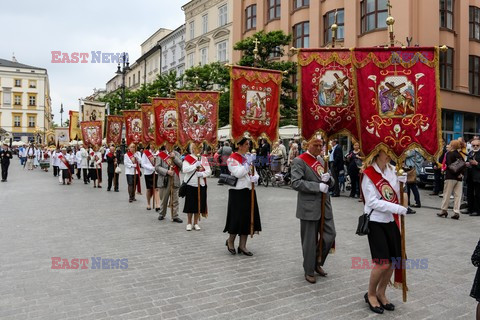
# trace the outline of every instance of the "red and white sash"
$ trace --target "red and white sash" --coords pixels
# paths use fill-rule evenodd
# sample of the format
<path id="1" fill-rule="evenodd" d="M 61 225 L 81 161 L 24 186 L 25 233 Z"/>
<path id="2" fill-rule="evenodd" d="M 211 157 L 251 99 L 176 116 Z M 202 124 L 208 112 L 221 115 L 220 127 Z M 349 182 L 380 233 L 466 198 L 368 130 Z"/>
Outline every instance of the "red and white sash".
<path id="1" fill-rule="evenodd" d="M 237 152 L 230 154 L 230 158 L 234 159 L 235 160 L 241 164 L 242 166 L 243 164 L 246 160 L 242 155 Z"/>
<path id="2" fill-rule="evenodd" d="M 324 175 L 325 170 L 324 166 L 312 155 L 306 152 L 297 157 L 299 158 L 307 164 L 314 172 L 320 179 L 323 173 Z"/>
<path id="3" fill-rule="evenodd" d="M 164 151 L 161 152 L 157 155 L 172 168 L 177 175 L 178 177 L 179 175 L 179 169 L 174 163 L 167 153 Z"/>
<path id="4" fill-rule="evenodd" d="M 70 166 L 68 162 L 64 156 L 62 155 L 64 154 L 60 154 L 58 157 L 59 160 L 62 161 L 67 168 L 70 169 Z"/>
<path id="5" fill-rule="evenodd" d="M 151 150 L 145 149 L 144 152 L 145 155 L 148 159 L 152 165 L 153 167 L 154 165 L 154 158 L 153 154 L 149 151 Z"/>

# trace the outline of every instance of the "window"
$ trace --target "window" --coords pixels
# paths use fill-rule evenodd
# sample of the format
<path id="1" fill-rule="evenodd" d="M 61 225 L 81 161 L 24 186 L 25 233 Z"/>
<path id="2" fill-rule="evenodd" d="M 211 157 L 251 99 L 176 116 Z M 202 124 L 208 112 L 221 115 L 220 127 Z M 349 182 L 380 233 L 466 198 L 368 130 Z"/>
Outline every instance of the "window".
<path id="1" fill-rule="evenodd" d="M 470 6 L 469 21 L 469 29 L 470 39 L 480 40 L 480 8 L 472 6 Z"/>
<path id="2" fill-rule="evenodd" d="M 29 83 L 29 88 L 36 88 L 36 80 L 30 80 Z"/>
<path id="3" fill-rule="evenodd" d="M 328 43 L 332 41 L 332 33 L 331 29 L 330 29 L 333 24 L 335 20 L 335 11 L 330 11 L 325 14 L 324 19 L 324 39 L 325 43 Z M 337 32 L 337 39 L 344 39 L 344 11 L 343 9 L 339 9 L 338 11 L 337 9 L 337 23 L 338 27 Z"/>
<path id="4" fill-rule="evenodd" d="M 279 58 L 282 57 L 282 48 L 280 46 L 276 46 L 272 51 L 269 56 L 269 59 Z"/>
<path id="5" fill-rule="evenodd" d="M 208 15 L 206 14 L 202 16 L 202 29 L 203 33 L 201 34 L 206 34 L 208 31 Z"/>
<path id="6" fill-rule="evenodd" d="M 15 79 L 14 82 L 14 86 L 17 87 L 21 87 L 21 79 Z"/>
<path id="7" fill-rule="evenodd" d="M 36 106 L 36 96 L 34 95 L 29 95 L 29 106 Z"/>
<path id="8" fill-rule="evenodd" d="M 297 24 L 293 27 L 294 45 L 297 48 L 308 48 L 309 46 L 309 22 L 302 22 L 298 24 Z"/>
<path id="9" fill-rule="evenodd" d="M 440 72 L 440 87 L 444 89 L 454 90 L 453 89 L 453 58 L 454 52 L 452 48 L 447 48 L 449 49 L 445 52 L 441 52 L 440 55 L 440 60 L 439 64 Z"/>
<path id="10" fill-rule="evenodd" d="M 133 84 L 134 86 L 136 82 L 135 81 L 135 74 L 133 74 Z"/>
<path id="11" fill-rule="evenodd" d="M 448 29 L 453 30 L 453 8 L 454 4 L 453 1 L 455 0 L 440 0 L 440 27 Z"/>
<path id="12" fill-rule="evenodd" d="M 29 116 L 28 119 L 28 126 L 29 128 L 33 128 L 35 127 L 35 123 L 36 121 L 35 116 Z"/>
<path id="13" fill-rule="evenodd" d="M 226 25 L 228 22 L 228 16 L 227 9 L 227 5 L 224 5 L 219 8 L 219 27 Z"/>
<path id="14" fill-rule="evenodd" d="M 246 15 L 246 31 L 257 28 L 256 27 L 256 5 L 252 5 L 248 7 L 247 7 L 245 11 L 246 12 L 245 17 Z"/>
<path id="15" fill-rule="evenodd" d="M 172 61 L 175 62 L 176 60 L 176 51 L 174 47 L 172 50 Z"/>
<path id="16" fill-rule="evenodd" d="M 189 24 L 190 35 L 190 39 L 194 39 L 195 35 L 194 25 L 194 21 L 191 21 Z"/>
<path id="17" fill-rule="evenodd" d="M 280 18 L 281 10 L 281 0 L 268 0 L 268 20 L 278 19 Z"/>
<path id="18" fill-rule="evenodd" d="M 14 127 L 21 127 L 21 117 L 17 115 L 15 116 L 14 117 Z"/>
<path id="19" fill-rule="evenodd" d="M 388 15 L 387 4 L 387 0 L 363 0 L 361 3 L 361 32 L 364 33 L 375 29 L 387 27 L 386 23 L 386 19 Z"/>
<path id="20" fill-rule="evenodd" d="M 200 61 L 200 65 L 204 65 L 208 63 L 208 49 L 206 48 L 202 48 L 201 50 L 200 48 L 200 53 L 201 57 Z"/>
<path id="21" fill-rule="evenodd" d="M 227 41 L 224 41 L 217 44 L 217 60 L 220 62 L 226 62 L 227 60 Z"/>
<path id="22" fill-rule="evenodd" d="M 188 67 L 190 68 L 194 66 L 194 55 L 195 54 L 191 53 L 189 55 L 188 53 L 187 59 L 188 63 Z"/>
<path id="23" fill-rule="evenodd" d="M 294 5 L 294 9 L 301 8 L 301 7 L 305 7 L 309 6 L 309 0 L 293 0 Z"/>
<path id="24" fill-rule="evenodd" d="M 471 94 L 480 95 L 480 57 L 478 56 L 471 56 L 473 55 L 469 56 L 469 90 Z"/>
<path id="25" fill-rule="evenodd" d="M 140 82 L 141 76 L 140 75 L 140 71 L 138 71 L 138 82 Z"/>
<path id="26" fill-rule="evenodd" d="M 21 94 L 14 94 L 14 105 L 19 106 L 21 106 L 22 102 L 21 104 L 22 100 L 21 102 L 22 99 Z"/>

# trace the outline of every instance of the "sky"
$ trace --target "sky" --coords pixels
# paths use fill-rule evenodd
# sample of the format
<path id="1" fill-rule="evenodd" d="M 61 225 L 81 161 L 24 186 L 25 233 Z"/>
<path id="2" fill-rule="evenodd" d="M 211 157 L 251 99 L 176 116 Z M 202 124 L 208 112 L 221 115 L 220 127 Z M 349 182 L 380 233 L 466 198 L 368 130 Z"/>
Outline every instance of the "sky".
<path id="1" fill-rule="evenodd" d="M 63 121 L 68 118 L 68 110 L 79 110 L 79 99 L 93 94 L 93 89 L 105 88 L 106 82 L 114 76 L 117 68 L 117 63 L 92 63 L 91 51 L 100 51 L 106 53 L 118 53 L 125 52 L 129 54 L 131 64 L 141 55 L 140 44 L 160 28 L 175 29 L 184 23 L 185 17 L 181 7 L 189 0 L 138 0 L 134 1 L 118 0 L 114 1 L 106 0 L 61 1 L 57 0 L 16 0 L 14 1 L 2 1 L 0 12 L 0 27 L 2 31 L 2 39 L 0 47 L 0 58 L 11 60 L 13 53 L 19 63 L 47 69 L 49 76 L 54 122 L 60 124 L 60 104 L 64 106 Z M 89 52 L 88 63 L 52 63 L 52 51 L 60 51 L 70 55 L 74 52 Z"/>

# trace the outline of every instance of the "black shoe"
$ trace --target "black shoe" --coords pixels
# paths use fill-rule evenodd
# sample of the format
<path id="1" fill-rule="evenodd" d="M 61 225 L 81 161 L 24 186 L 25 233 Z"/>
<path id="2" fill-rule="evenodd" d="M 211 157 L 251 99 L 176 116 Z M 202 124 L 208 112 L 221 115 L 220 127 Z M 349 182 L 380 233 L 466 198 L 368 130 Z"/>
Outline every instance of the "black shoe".
<path id="1" fill-rule="evenodd" d="M 174 222 L 179 223 L 183 223 L 183 220 L 177 217 L 178 218 L 175 218 L 171 221 Z"/>
<path id="2" fill-rule="evenodd" d="M 119 190 L 117 189 L 115 190 L 113 191 L 115 192 L 119 192 Z"/>
<path id="3" fill-rule="evenodd" d="M 238 254 L 242 254 L 242 253 L 247 256 L 253 256 L 253 253 L 249 251 L 246 251 L 242 250 L 239 246 L 238 249 Z"/>
<path id="4" fill-rule="evenodd" d="M 375 307 L 372 306 L 369 301 L 368 297 L 368 293 L 367 292 L 364 296 L 365 301 L 369 306 L 370 310 L 374 312 L 379 314 L 383 314 L 384 310 L 381 306 Z"/>
<path id="5" fill-rule="evenodd" d="M 395 305 L 391 304 L 393 303 L 382 304 L 378 298 L 377 299 L 379 302 L 382 308 L 388 311 L 394 311 L 395 309 Z"/>
<path id="6" fill-rule="evenodd" d="M 413 205 L 410 207 L 421 208 L 421 204 L 417 203 Z"/>
<path id="7" fill-rule="evenodd" d="M 414 214 L 417 212 L 409 207 L 407 209 L 407 214 Z"/>
<path id="8" fill-rule="evenodd" d="M 468 215 L 470 216 L 480 216 L 480 213 L 478 212 L 473 212 Z"/>
<path id="9" fill-rule="evenodd" d="M 160 211 L 160 208 L 155 208 L 155 211 L 158 212 Z"/>
<path id="10" fill-rule="evenodd" d="M 165 217 L 161 215 L 159 215 L 158 220 L 160 221 L 165 219 Z"/>
<path id="11" fill-rule="evenodd" d="M 107 188 L 107 191 L 111 191 L 111 189 L 109 188 Z"/>
<path id="12" fill-rule="evenodd" d="M 84 181 L 84 184 L 88 184 L 88 182 Z"/>
<path id="13" fill-rule="evenodd" d="M 233 255 L 237 254 L 236 253 L 235 249 L 234 248 L 232 249 L 231 250 L 228 246 L 228 238 L 226 241 L 227 250 Z"/>
<path id="14" fill-rule="evenodd" d="M 151 207 L 147 207 L 146 210 L 151 210 Z"/>

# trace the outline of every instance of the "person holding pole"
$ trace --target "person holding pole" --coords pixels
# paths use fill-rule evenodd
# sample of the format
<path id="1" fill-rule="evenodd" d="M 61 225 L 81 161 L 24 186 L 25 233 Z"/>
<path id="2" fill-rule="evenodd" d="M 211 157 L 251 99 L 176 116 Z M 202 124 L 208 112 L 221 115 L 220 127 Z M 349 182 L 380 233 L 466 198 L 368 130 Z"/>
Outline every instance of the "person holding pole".
<path id="1" fill-rule="evenodd" d="M 292 188 L 298 192 L 296 216 L 300 221 L 300 230 L 304 262 L 303 263 L 306 281 L 310 283 L 316 283 L 315 272 L 324 277 L 328 274 L 322 268 L 329 252 L 333 247 L 336 235 L 335 227 L 333 217 L 333 212 L 330 200 L 329 190 L 335 183 L 333 179 L 327 171 L 326 164 L 324 160 L 321 156 L 323 148 L 323 139 L 319 136 L 314 136 L 308 143 L 306 152 L 293 160 L 291 172 L 292 182 Z M 321 256 L 319 248 L 321 244 Z M 320 235 L 321 242 L 318 240 Z"/>
<path id="2" fill-rule="evenodd" d="M 233 177 L 238 179 L 235 186 L 229 186 L 229 192 L 226 224 L 223 232 L 229 232 L 229 237 L 226 242 L 227 249 L 232 255 L 236 253 L 234 246 L 236 236 L 239 235 L 240 239 L 237 253 L 252 257 L 253 253 L 247 250 L 246 246 L 248 235 L 252 235 L 261 231 L 261 223 L 258 205 L 254 186 L 258 181 L 259 176 L 251 162 L 251 157 L 247 158 L 245 154 L 249 151 L 250 145 L 250 140 L 244 136 L 237 144 L 238 150 L 231 155 L 227 161 L 228 169 Z"/>
<path id="3" fill-rule="evenodd" d="M 94 188 L 97 188 L 97 179 L 98 181 L 98 188 L 103 188 L 101 187 L 102 177 L 102 156 L 100 151 L 97 151 L 100 149 L 96 146 L 93 146 L 90 150 L 90 155 L 89 174 L 90 178 L 94 183 Z"/>
<path id="4" fill-rule="evenodd" d="M 144 151 L 141 158 L 141 165 L 144 170 L 144 175 L 145 179 L 146 187 L 147 210 L 151 210 L 151 201 L 153 197 L 153 204 L 157 210 L 159 207 L 158 184 L 158 176 L 155 172 L 155 155 L 151 151 L 150 145 L 148 145 Z"/>
<path id="5" fill-rule="evenodd" d="M 182 170 L 184 174 L 184 180 L 187 184 L 184 207 L 183 212 L 187 214 L 188 218 L 186 229 L 186 231 L 192 231 L 192 217 L 193 219 L 193 228 L 197 231 L 201 230 L 201 229 L 198 223 L 201 214 L 205 216 L 207 213 L 207 189 L 206 178 L 211 175 L 212 172 L 207 158 L 201 154 L 201 148 L 193 142 L 190 146 L 190 154 L 185 157 L 182 166 Z"/>
<path id="6" fill-rule="evenodd" d="M 137 158 L 135 151 L 136 151 L 136 147 L 134 143 L 130 143 L 128 151 L 124 156 L 124 160 L 125 172 L 127 181 L 129 197 L 129 203 L 136 201 L 135 196 L 135 188 L 136 182 L 140 177 L 140 166 L 139 168 L 140 159 Z"/>
<path id="7" fill-rule="evenodd" d="M 169 152 L 163 146 L 161 152 L 159 152 L 157 161 L 156 162 L 155 170 L 159 178 L 160 207 L 158 220 L 164 220 L 167 213 L 168 203 L 170 198 L 170 206 L 172 222 L 181 223 L 184 221 L 178 217 L 178 209 L 179 203 L 178 190 L 180 186 L 180 179 L 179 174 L 182 167 L 182 162 L 180 154 L 173 150 Z"/>
<path id="8" fill-rule="evenodd" d="M 401 259 L 402 255 L 401 235 L 398 222 L 398 217 L 407 215 L 407 208 L 401 205 L 402 184 L 406 184 L 407 174 L 397 176 L 394 167 L 390 165 L 391 158 L 385 151 L 381 150 L 371 160 L 364 170 L 361 186 L 365 204 L 364 212 L 370 215 L 368 239 L 372 259 L 375 266 L 372 270 L 370 276 L 368 291 L 364 296 L 365 301 L 373 312 L 381 314 L 386 310 L 393 311 L 396 307 L 386 298 L 386 290 L 395 269 L 395 285 L 399 285 L 402 281 Z"/>
<path id="9" fill-rule="evenodd" d="M 117 193 L 119 188 L 118 179 L 118 173 L 115 172 L 117 168 L 118 164 L 118 160 L 115 151 L 115 146 L 112 144 L 106 154 L 107 168 L 108 182 L 107 191 L 111 191 L 112 185 L 113 184 L 115 193 L 116 191 Z"/>

